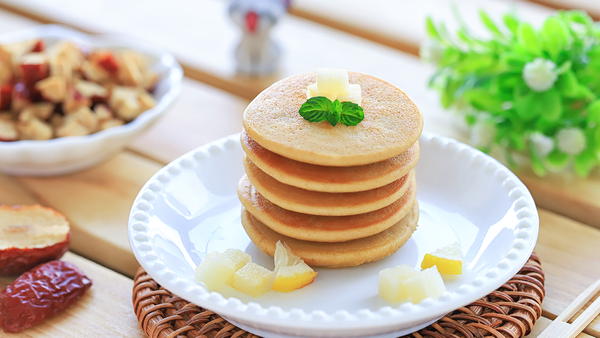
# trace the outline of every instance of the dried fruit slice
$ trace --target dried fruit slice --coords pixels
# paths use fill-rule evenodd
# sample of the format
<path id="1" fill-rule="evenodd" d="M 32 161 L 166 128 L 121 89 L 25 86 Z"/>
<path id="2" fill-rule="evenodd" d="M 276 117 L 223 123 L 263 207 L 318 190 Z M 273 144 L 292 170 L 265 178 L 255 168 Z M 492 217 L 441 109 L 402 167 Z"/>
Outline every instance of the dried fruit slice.
<path id="1" fill-rule="evenodd" d="M 312 283 L 314 280 L 317 273 L 298 256 L 294 254 L 287 244 L 282 244 L 279 240 L 276 244 L 276 248 L 274 256 L 275 264 L 275 271 L 276 277 L 272 289 L 281 292 L 288 292 L 299 289 Z"/>
<path id="2" fill-rule="evenodd" d="M 19 274 L 29 270 L 41 263 L 60 258 L 69 249 L 70 233 L 69 224 L 63 215 L 51 209 L 36 205 L 29 206 L 0 206 L 0 275 Z"/>
<path id="3" fill-rule="evenodd" d="M 462 262 L 463 256 L 459 244 L 455 241 L 454 243 L 438 249 L 432 253 L 426 254 L 421 264 L 421 269 L 427 269 L 436 266 L 441 274 L 458 275 L 462 273 Z"/>
<path id="4" fill-rule="evenodd" d="M 233 287 L 237 290 L 252 296 L 254 297 L 258 297 L 271 290 L 275 276 L 275 273 L 253 262 L 249 262 L 234 274 L 233 279 Z"/>
<path id="5" fill-rule="evenodd" d="M 409 294 L 404 282 L 409 278 L 417 275 L 419 273 L 412 267 L 407 264 L 403 264 L 396 267 L 384 269 L 379 272 L 379 277 L 378 290 L 381 297 L 390 302 L 397 302 L 407 300 L 409 299 Z"/>
<path id="6" fill-rule="evenodd" d="M 404 285 L 410 298 L 412 303 L 416 304 L 427 298 L 437 298 L 443 294 L 446 290 L 444 282 L 436 266 L 422 271 L 404 281 Z"/>

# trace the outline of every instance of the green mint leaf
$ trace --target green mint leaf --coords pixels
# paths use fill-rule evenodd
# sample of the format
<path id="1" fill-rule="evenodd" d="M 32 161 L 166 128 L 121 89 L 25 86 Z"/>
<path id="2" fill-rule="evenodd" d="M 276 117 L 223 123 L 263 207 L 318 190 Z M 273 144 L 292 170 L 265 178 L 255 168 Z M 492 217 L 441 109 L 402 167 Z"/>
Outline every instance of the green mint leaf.
<path id="1" fill-rule="evenodd" d="M 556 60 L 560 52 L 566 47 L 568 39 L 569 34 L 568 30 L 563 21 L 556 17 L 549 17 L 544 23 L 540 32 L 543 47 L 550 55 L 552 59 Z"/>
<path id="2" fill-rule="evenodd" d="M 318 97 L 313 97 L 307 100 L 300 108 L 299 113 L 304 119 L 310 122 L 319 122 L 324 121 L 328 119 L 329 113 L 333 104 L 329 99 L 325 97 L 320 96 Z"/>
<path id="3" fill-rule="evenodd" d="M 520 45 L 524 48 L 529 52 L 538 55 L 541 53 L 541 44 L 532 25 L 528 23 L 522 23 L 518 26 L 517 33 L 517 39 Z"/>
<path id="4" fill-rule="evenodd" d="M 336 99 L 332 104 L 331 107 L 329 114 L 327 117 L 328 122 L 333 126 L 335 126 L 340 120 L 340 115 L 342 110 L 342 106 L 340 102 Z"/>
<path id="5" fill-rule="evenodd" d="M 519 22 L 516 17 L 512 14 L 504 14 L 503 19 L 504 23 L 509 30 L 510 30 L 515 36 L 519 25 Z"/>
<path id="6" fill-rule="evenodd" d="M 364 118 L 364 112 L 362 107 L 355 103 L 351 102 L 341 102 L 341 111 L 340 122 L 345 125 L 350 126 L 355 126 L 359 124 Z"/>

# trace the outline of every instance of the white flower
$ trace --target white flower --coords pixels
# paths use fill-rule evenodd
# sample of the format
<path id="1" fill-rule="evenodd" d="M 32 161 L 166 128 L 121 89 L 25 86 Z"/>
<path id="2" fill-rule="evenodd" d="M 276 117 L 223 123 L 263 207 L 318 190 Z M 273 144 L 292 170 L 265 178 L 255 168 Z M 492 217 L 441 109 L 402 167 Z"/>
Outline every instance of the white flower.
<path id="1" fill-rule="evenodd" d="M 471 133 L 471 138 L 470 140 L 471 144 L 477 147 L 486 148 L 492 145 L 494 138 L 496 134 L 497 130 L 495 126 L 491 121 L 487 120 L 479 120 L 472 126 Z"/>
<path id="2" fill-rule="evenodd" d="M 552 87 L 557 79 L 557 75 L 554 71 L 557 65 L 552 61 L 541 58 L 536 58 L 535 60 L 526 64 L 523 70 L 523 78 L 527 85 L 534 91 L 541 92 L 548 90 Z"/>
<path id="3" fill-rule="evenodd" d="M 420 46 L 419 53 L 420 56 L 426 63 L 437 64 L 441 61 L 444 51 L 444 47 L 438 40 L 432 39 L 427 39 L 422 42 Z"/>
<path id="4" fill-rule="evenodd" d="M 557 145 L 559 150 L 567 154 L 576 155 L 582 152 L 586 147 L 586 138 L 582 130 L 578 128 L 571 127 L 559 130 L 556 137 L 557 139 Z"/>
<path id="5" fill-rule="evenodd" d="M 544 157 L 548 155 L 555 147 L 553 139 L 539 132 L 535 132 L 530 135 L 530 139 L 536 152 L 540 157 Z"/>

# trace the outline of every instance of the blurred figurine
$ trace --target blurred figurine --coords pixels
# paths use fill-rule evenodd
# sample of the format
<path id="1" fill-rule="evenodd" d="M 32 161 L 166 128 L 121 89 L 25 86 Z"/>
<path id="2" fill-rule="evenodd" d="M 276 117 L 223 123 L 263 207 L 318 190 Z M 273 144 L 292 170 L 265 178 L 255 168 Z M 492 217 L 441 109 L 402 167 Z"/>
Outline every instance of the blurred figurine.
<path id="1" fill-rule="evenodd" d="M 242 73 L 259 76 L 273 74 L 277 69 L 281 52 L 279 48 L 270 38 L 270 31 L 284 13 L 289 2 L 285 0 L 231 0 L 229 7 L 229 13 L 232 19 L 242 30 L 242 37 L 236 51 L 237 70 Z"/>

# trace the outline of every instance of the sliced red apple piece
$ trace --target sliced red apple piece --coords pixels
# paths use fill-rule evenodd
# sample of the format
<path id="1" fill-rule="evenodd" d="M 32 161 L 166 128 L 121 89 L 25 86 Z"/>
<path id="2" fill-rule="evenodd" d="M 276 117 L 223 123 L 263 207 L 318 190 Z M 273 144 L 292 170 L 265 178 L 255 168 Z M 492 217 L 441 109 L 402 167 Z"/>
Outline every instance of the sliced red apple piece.
<path id="1" fill-rule="evenodd" d="M 44 52 L 45 48 L 45 45 L 43 40 L 38 40 L 33 47 L 30 52 L 36 53 L 43 52 Z"/>
<path id="2" fill-rule="evenodd" d="M 67 88 L 67 84 L 66 79 L 62 76 L 51 76 L 36 83 L 34 87 L 39 90 L 43 98 L 51 102 L 58 103 L 64 101 L 66 96 Z"/>
<path id="3" fill-rule="evenodd" d="M 0 85 L 6 84 L 10 83 L 13 77 L 12 71 L 11 68 L 10 63 L 0 60 Z"/>
<path id="4" fill-rule="evenodd" d="M 19 67 L 21 75 L 25 83 L 32 86 L 37 82 L 47 77 L 48 75 L 48 65 L 46 57 L 43 53 L 29 53 L 31 54 L 26 54 L 21 57 L 19 63 Z"/>
<path id="5" fill-rule="evenodd" d="M 69 224 L 63 215 L 50 208 L 37 205 L 29 206 L 0 206 L 0 253 L 0 275 L 20 274 L 42 263 L 60 258 L 69 248 L 70 234 Z"/>
<path id="6" fill-rule="evenodd" d="M 89 58 L 91 61 L 96 63 L 107 71 L 111 73 L 117 73 L 120 67 L 119 62 L 115 55 L 109 51 L 100 51 L 92 54 Z"/>

